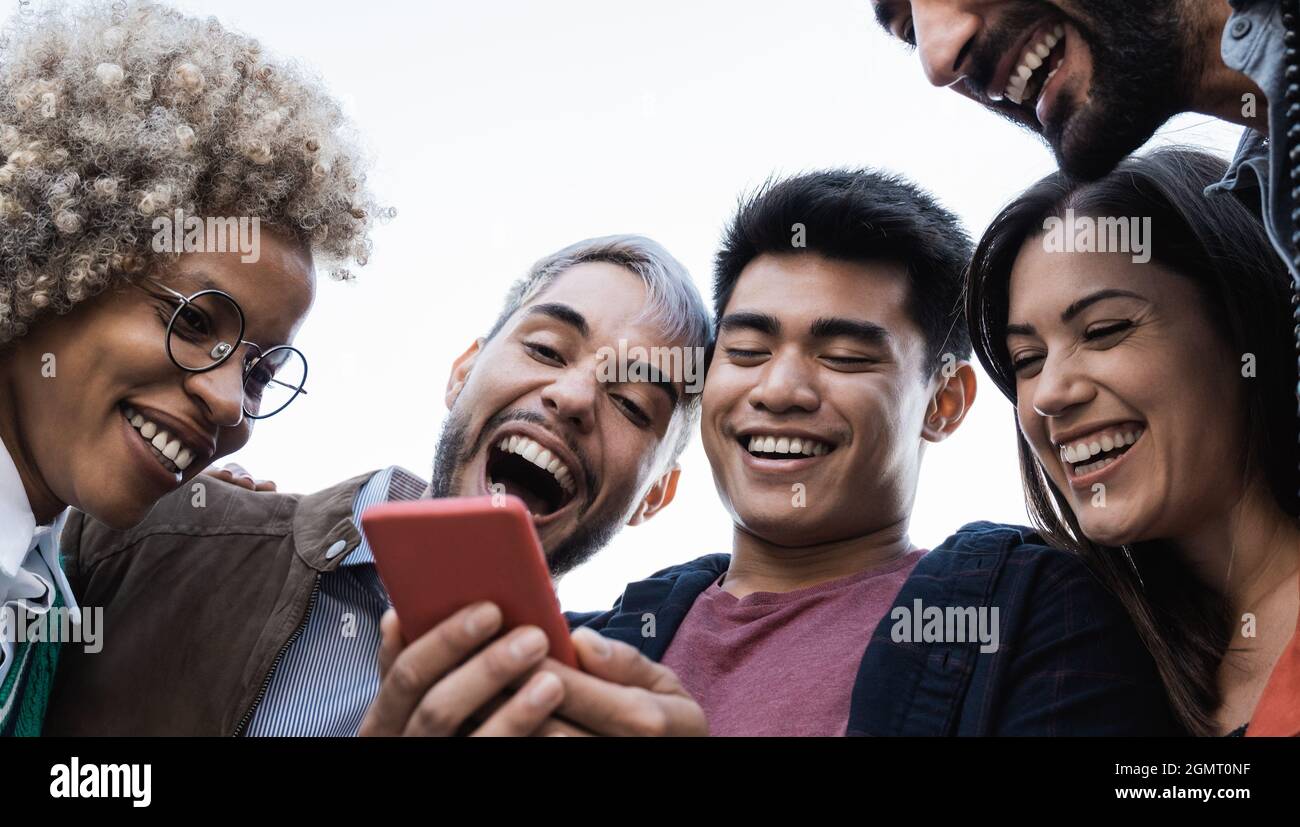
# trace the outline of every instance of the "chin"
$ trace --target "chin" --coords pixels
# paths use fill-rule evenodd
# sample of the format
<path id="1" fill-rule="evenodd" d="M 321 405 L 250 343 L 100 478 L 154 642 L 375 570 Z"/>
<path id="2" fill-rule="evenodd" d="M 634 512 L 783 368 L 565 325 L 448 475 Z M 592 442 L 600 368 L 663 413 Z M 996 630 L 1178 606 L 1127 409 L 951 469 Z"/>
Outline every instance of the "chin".
<path id="1" fill-rule="evenodd" d="M 809 520 L 794 520 L 788 516 L 782 517 L 777 511 L 766 511 L 758 513 L 737 514 L 736 518 L 739 525 L 748 533 L 768 543 L 785 547 L 802 547 L 822 542 L 815 533 L 817 523 Z M 787 503 L 786 510 L 787 514 L 791 510 Z"/>
<path id="2" fill-rule="evenodd" d="M 1131 520 L 1123 520 L 1109 519 L 1104 521 L 1080 522 L 1080 526 L 1085 536 L 1092 542 L 1099 545 L 1113 547 L 1128 545 L 1147 539 L 1143 532 L 1136 530 Z"/>
<path id="3" fill-rule="evenodd" d="M 152 509 L 153 503 L 128 502 L 98 503 L 91 503 L 80 506 L 80 510 L 114 530 L 123 531 L 130 529 L 142 522 L 149 514 Z"/>

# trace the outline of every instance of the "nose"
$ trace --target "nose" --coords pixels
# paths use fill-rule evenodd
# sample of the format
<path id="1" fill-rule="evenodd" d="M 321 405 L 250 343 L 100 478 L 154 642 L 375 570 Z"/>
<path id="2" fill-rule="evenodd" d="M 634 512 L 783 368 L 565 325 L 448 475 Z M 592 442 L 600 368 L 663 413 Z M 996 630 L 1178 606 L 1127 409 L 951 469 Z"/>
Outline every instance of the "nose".
<path id="1" fill-rule="evenodd" d="M 964 64 L 981 25 L 981 18 L 970 11 L 958 8 L 964 4 L 950 0 L 912 0 L 912 22 L 917 49 L 925 74 L 932 85 L 942 87 L 950 86 L 962 80 L 967 74 Z"/>
<path id="2" fill-rule="evenodd" d="M 243 367 L 240 359 L 232 358 L 214 370 L 201 373 L 191 373 L 186 376 L 185 385 L 188 393 L 198 401 L 206 417 L 212 424 L 222 428 L 237 428 L 244 422 L 244 410 Z"/>
<path id="3" fill-rule="evenodd" d="M 1036 380 L 1032 393 L 1032 401 L 1035 412 L 1044 417 L 1060 417 L 1074 407 L 1090 402 L 1096 396 L 1096 387 L 1086 376 L 1071 366 L 1068 360 L 1064 359 L 1053 361 L 1049 356 Z"/>
<path id="4" fill-rule="evenodd" d="M 543 405 L 557 416 L 565 420 L 581 433 L 590 433 L 594 427 L 595 406 L 600 392 L 595 372 L 585 365 L 575 365 L 569 369 L 562 371 L 555 379 L 543 388 L 541 394 Z"/>
<path id="5" fill-rule="evenodd" d="M 813 412 L 820 407 L 820 396 L 810 379 L 806 366 L 802 360 L 792 355 L 784 356 L 778 353 L 764 365 L 759 382 L 750 391 L 749 402 L 754 408 L 775 413 L 794 411 Z"/>

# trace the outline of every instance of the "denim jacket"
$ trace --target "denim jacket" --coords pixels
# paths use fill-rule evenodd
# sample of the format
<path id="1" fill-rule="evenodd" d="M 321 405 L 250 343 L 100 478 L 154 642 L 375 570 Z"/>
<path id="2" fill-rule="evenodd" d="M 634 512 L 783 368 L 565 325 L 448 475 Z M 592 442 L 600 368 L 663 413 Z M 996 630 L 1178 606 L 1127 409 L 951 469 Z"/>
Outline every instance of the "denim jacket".
<path id="1" fill-rule="evenodd" d="M 860 663 L 851 698 L 847 735 L 987 736 L 992 735 L 1099 736 L 1180 735 L 1157 670 L 1121 604 L 1104 589 L 1076 555 L 1049 547 L 1027 528 L 981 522 L 967 525 L 920 560 L 872 637 Z M 714 553 L 631 584 L 610 611 L 567 615 L 572 626 L 587 626 L 635 647 L 652 660 L 660 661 L 697 597 L 728 569 L 729 555 Z M 910 617 L 917 608 L 989 610 L 998 607 L 999 646 L 986 653 L 978 640 L 909 639 Z"/>
<path id="2" fill-rule="evenodd" d="M 1291 214 L 1294 207 L 1289 180 L 1290 163 L 1286 149 L 1285 62 L 1284 30 L 1279 0 L 1229 0 L 1233 12 L 1222 35 L 1221 52 L 1226 66 L 1248 76 L 1265 94 L 1267 101 L 1254 101 L 1255 116 L 1266 129 L 1246 129 L 1225 179 L 1207 189 L 1207 194 L 1232 192 L 1245 199 L 1256 189 L 1266 233 L 1299 284 L 1300 274 L 1293 268 L 1297 247 L 1292 242 L 1293 228 Z M 1246 107 L 1250 102 L 1243 100 L 1243 113 L 1247 113 Z"/>

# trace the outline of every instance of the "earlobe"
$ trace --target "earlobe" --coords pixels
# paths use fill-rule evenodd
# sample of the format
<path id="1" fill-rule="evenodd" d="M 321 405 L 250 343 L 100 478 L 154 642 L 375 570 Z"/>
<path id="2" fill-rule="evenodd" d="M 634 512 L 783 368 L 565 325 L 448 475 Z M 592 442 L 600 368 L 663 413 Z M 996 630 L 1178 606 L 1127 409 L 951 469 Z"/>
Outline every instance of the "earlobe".
<path id="1" fill-rule="evenodd" d="M 453 362 L 452 369 L 446 389 L 445 402 L 449 410 L 453 407 L 456 400 L 468 379 L 472 367 L 484 343 L 484 339 L 476 339 L 472 345 Z"/>
<path id="2" fill-rule="evenodd" d="M 673 501 L 680 475 L 680 466 L 674 465 L 672 469 L 662 476 L 652 487 L 643 499 L 635 512 L 628 522 L 628 526 L 635 526 L 647 521 Z"/>

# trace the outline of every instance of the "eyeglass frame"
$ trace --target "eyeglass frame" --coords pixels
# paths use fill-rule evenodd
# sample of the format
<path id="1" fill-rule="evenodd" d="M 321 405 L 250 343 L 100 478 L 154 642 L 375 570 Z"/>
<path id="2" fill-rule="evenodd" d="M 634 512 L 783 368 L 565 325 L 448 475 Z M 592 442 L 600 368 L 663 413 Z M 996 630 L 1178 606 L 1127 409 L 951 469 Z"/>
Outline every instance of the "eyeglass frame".
<path id="1" fill-rule="evenodd" d="M 184 372 L 195 374 L 207 373 L 223 366 L 239 349 L 240 345 L 247 345 L 257 351 L 253 360 L 242 368 L 241 387 L 242 392 L 252 369 L 272 353 L 283 350 L 293 351 L 301 360 L 304 368 L 302 381 L 288 401 L 271 413 L 263 415 L 250 413 L 241 398 L 241 410 L 246 417 L 255 420 L 268 419 L 283 411 L 300 395 L 309 395 L 305 388 L 310 365 L 302 351 L 290 345 L 277 345 L 264 352 L 260 345 L 242 338 L 246 323 L 242 308 L 236 299 L 224 291 L 212 288 L 201 290 L 187 296 L 160 282 L 149 278 L 148 283 L 165 291 L 179 302 L 168 323 L 165 333 L 165 350 L 171 362 Z M 206 295 L 217 295 L 229 301 L 238 315 L 239 323 L 238 344 L 231 346 L 229 342 L 220 341 L 214 351 L 224 345 L 229 349 L 209 366 L 202 368 L 191 368 L 181 364 L 172 351 L 172 331 L 180 312 L 199 298 Z M 273 378 L 269 382 L 294 390 L 292 385 Z M 143 291 L 148 292 L 141 284 L 134 284 Z"/>

